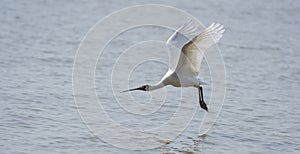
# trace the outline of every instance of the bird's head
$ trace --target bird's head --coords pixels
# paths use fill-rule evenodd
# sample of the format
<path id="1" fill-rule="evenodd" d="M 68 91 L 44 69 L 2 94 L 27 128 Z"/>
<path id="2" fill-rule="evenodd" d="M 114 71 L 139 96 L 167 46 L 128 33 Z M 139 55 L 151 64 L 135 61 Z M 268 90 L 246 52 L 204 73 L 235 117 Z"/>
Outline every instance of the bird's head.
<path id="1" fill-rule="evenodd" d="M 149 91 L 149 85 L 143 85 L 137 88 L 129 89 L 121 92 L 121 93 L 126 92 L 137 90 L 145 91 Z"/>

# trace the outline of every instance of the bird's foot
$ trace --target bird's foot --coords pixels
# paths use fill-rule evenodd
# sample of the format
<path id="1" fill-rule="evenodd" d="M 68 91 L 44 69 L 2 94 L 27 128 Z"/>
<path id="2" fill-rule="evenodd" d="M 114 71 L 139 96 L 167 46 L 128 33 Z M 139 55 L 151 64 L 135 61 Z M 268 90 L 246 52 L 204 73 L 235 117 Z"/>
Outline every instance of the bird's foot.
<path id="1" fill-rule="evenodd" d="M 200 104 L 201 108 L 207 111 L 208 113 L 208 109 L 206 103 L 203 101 L 201 101 Z"/>

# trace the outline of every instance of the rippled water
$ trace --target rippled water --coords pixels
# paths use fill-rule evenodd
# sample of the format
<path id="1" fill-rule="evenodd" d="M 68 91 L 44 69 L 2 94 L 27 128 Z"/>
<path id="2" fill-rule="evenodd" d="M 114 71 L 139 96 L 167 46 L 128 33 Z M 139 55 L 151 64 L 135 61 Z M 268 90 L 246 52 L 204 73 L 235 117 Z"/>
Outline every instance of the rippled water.
<path id="1" fill-rule="evenodd" d="M 174 141 L 159 148 L 146 151 L 131 151 L 117 148 L 94 137 L 82 122 L 76 108 L 72 94 L 72 67 L 77 48 L 81 40 L 90 27 L 103 17 L 112 12 L 128 6 L 145 3 L 137 1 L 110 2 L 84 1 L 10 1 L 1 1 L 0 10 L 0 45 L 1 49 L 0 64 L 1 71 L 0 90 L 1 105 L 0 134 L 0 153 L 7 153 L 151 153 L 246 153 L 299 153 L 300 149 L 300 94 L 300 62 L 300 46 L 298 42 L 300 38 L 299 24 L 300 2 L 291 0 L 283 1 L 244 1 L 240 0 L 226 1 L 203 1 L 199 2 L 189 1 L 184 3 L 177 1 L 164 2 L 156 1 L 146 2 L 151 3 L 167 4 L 184 10 L 196 17 L 206 25 L 214 21 L 224 24 L 227 30 L 219 45 L 222 51 L 226 67 L 227 82 L 225 102 L 221 113 L 214 127 L 209 131 L 205 137 L 198 137 L 197 132 L 203 111 L 198 109 L 196 114 L 189 127 L 178 137 Z M 118 119 L 120 123 L 126 125 L 128 121 L 135 121 L 134 117 L 129 116 L 127 120 Z M 158 64 L 162 68 L 156 72 L 163 74 L 167 67 L 162 64 Z M 112 110 L 111 116 L 117 118 L 120 113 Z M 131 86 L 144 82 L 140 77 L 138 83 L 130 82 Z M 154 76 L 146 80 L 156 80 L 161 76 Z M 140 127 L 144 125 L 127 125 L 131 127 Z M 143 70 L 145 66 L 141 66 L 136 72 Z M 164 118 L 161 114 L 156 116 Z M 175 110 L 170 106 L 170 111 Z M 153 66 L 157 64 L 148 63 Z"/>

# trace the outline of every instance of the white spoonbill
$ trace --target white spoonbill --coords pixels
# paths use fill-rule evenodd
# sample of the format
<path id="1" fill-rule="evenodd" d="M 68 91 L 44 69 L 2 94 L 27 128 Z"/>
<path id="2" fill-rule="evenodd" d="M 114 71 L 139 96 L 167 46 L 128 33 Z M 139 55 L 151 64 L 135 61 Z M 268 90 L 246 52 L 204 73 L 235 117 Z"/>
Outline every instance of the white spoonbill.
<path id="1" fill-rule="evenodd" d="M 202 85 L 206 83 L 202 82 L 198 75 L 204 51 L 220 40 L 225 30 L 223 25 L 213 23 L 203 31 L 201 33 L 197 33 L 198 27 L 194 21 L 190 20 L 182 25 L 175 33 L 171 35 L 167 42 L 168 45 L 172 45 L 176 47 L 181 50 L 180 57 L 177 64 L 174 68 L 170 67 L 167 73 L 163 76 L 161 80 L 155 84 L 151 85 L 144 85 L 140 87 L 123 91 L 122 92 L 132 91 L 135 90 L 150 91 L 161 88 L 168 85 L 171 85 L 175 87 L 194 87 L 198 88 L 199 97 L 199 101 L 200 107 L 207 111 L 208 111 L 207 105 L 204 101 L 203 96 L 203 90 Z M 193 35 L 192 39 L 188 39 L 188 35 L 189 36 Z"/>

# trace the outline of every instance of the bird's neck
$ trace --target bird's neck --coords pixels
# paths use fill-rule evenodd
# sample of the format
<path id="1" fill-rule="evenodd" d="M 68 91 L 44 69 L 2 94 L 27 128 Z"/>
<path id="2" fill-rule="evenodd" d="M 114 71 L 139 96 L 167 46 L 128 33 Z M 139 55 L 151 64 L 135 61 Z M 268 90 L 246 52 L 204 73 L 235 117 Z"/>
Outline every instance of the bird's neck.
<path id="1" fill-rule="evenodd" d="M 155 90 L 161 88 L 165 86 L 163 83 L 159 82 L 160 83 L 157 83 L 153 85 L 149 85 L 149 91 Z"/>

